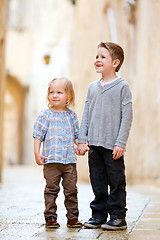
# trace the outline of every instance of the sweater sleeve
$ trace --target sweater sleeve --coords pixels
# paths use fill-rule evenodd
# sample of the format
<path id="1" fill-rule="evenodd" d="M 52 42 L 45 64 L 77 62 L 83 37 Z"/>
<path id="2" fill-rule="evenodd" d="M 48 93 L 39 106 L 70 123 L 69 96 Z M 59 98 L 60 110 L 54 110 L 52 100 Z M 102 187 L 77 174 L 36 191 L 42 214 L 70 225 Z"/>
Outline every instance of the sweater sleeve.
<path id="1" fill-rule="evenodd" d="M 83 113 L 80 127 L 79 134 L 78 143 L 86 143 L 88 138 L 88 131 L 89 115 L 89 88 L 88 91 L 85 101 L 85 103 Z"/>
<path id="2" fill-rule="evenodd" d="M 128 138 L 130 129 L 131 127 L 133 115 L 132 114 L 132 98 L 131 93 L 129 87 L 129 85 L 125 85 L 122 90 L 122 94 L 121 109 L 121 121 L 118 135 L 116 140 L 115 145 L 125 148 L 126 147 L 126 143 Z"/>
<path id="3" fill-rule="evenodd" d="M 77 139 L 79 135 L 79 125 L 78 118 L 76 114 L 77 113 L 73 113 L 73 121 L 74 135 L 75 139 Z"/>

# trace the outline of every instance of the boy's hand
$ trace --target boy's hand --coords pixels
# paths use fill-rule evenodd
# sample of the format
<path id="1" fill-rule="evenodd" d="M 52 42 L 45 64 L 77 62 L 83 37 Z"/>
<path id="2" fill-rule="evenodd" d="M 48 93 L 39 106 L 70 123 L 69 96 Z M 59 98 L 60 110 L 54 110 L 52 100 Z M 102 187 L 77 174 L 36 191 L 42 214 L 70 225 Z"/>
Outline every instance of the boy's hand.
<path id="1" fill-rule="evenodd" d="M 44 165 L 44 159 L 47 160 L 47 157 L 44 156 L 40 154 L 35 154 L 35 159 L 37 164 L 40 165 Z"/>
<path id="2" fill-rule="evenodd" d="M 85 155 L 86 152 L 90 150 L 89 149 L 88 144 L 79 143 L 77 146 L 76 150 L 75 150 L 77 155 Z"/>
<path id="3" fill-rule="evenodd" d="M 125 150 L 126 149 L 118 146 L 114 146 L 113 153 L 112 152 L 113 156 L 113 160 L 114 158 L 115 160 L 119 158 L 124 155 Z"/>

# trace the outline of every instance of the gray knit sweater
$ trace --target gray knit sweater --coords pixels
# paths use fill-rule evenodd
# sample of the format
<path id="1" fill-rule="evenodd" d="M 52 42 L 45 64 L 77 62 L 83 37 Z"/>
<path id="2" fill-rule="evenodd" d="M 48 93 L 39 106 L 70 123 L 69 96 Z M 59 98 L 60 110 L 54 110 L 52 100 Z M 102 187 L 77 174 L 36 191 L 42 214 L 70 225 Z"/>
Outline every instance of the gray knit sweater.
<path id="1" fill-rule="evenodd" d="M 113 149 L 115 145 L 125 148 L 129 133 L 132 121 L 132 98 L 129 86 L 127 82 L 120 78 L 117 79 L 117 80 L 105 86 L 102 86 L 99 80 L 92 82 L 89 86 L 88 91 L 85 102 L 84 110 L 81 123 L 78 142 L 83 143 L 89 142 L 89 145 L 101 146 L 108 149 Z"/>

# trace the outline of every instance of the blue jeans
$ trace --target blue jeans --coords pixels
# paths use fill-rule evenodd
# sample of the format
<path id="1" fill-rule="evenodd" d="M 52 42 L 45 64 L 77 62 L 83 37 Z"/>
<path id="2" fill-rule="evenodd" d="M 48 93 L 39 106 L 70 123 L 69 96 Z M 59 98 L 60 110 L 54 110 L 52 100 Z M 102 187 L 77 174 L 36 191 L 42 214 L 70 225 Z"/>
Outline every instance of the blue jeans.
<path id="1" fill-rule="evenodd" d="M 90 146 L 89 159 L 89 163 L 90 177 L 91 183 L 95 198 L 90 204 L 92 211 L 92 217 L 103 219 L 107 219 L 109 213 L 111 219 L 125 218 L 127 209 L 126 208 L 126 188 L 125 169 L 123 156 L 116 160 L 112 158 L 112 154 L 113 150 L 107 149 L 103 147 L 99 146 Z"/>

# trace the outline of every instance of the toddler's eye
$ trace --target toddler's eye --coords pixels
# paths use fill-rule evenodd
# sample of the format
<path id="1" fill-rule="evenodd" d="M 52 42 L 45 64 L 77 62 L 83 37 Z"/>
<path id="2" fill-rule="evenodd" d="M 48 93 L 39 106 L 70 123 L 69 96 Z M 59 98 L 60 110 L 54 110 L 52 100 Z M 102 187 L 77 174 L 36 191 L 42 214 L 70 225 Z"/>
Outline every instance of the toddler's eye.
<path id="1" fill-rule="evenodd" d="M 96 58 L 97 60 L 99 56 L 97 54 Z"/>

